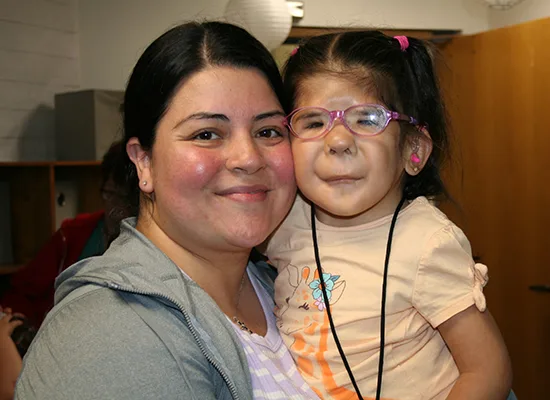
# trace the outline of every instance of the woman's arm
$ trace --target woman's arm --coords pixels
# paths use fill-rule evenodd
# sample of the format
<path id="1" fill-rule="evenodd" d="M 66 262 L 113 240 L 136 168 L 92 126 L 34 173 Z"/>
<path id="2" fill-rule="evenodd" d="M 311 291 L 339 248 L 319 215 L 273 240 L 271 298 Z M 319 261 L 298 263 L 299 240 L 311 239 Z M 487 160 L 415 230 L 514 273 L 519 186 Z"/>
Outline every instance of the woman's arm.
<path id="1" fill-rule="evenodd" d="M 480 313 L 474 305 L 459 313 L 440 325 L 438 329 L 450 350 L 459 370 L 460 375 L 447 399 L 452 400 L 457 399 L 482 400 L 506 400 L 511 388 L 512 378 L 512 371 L 510 359 L 502 336 L 493 318 L 488 310 Z"/>

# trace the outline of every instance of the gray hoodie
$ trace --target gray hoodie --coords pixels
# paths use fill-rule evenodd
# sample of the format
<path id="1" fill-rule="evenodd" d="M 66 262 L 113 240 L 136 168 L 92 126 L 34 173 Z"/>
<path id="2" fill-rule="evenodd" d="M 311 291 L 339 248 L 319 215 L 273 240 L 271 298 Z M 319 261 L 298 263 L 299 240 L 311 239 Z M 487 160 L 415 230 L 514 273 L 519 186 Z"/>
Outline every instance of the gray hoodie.
<path id="1" fill-rule="evenodd" d="M 103 256 L 85 259 L 64 271 L 56 281 L 56 304 L 45 320 L 24 360 L 23 370 L 16 387 L 16 399 L 198 399 L 252 399 L 252 390 L 246 357 L 232 325 L 211 298 L 196 284 L 181 273 L 177 266 L 146 238 L 135 229 L 135 219 L 127 219 L 122 224 L 121 233 Z M 251 264 L 247 267 L 272 294 L 273 290 L 269 267 L 265 263 Z"/>

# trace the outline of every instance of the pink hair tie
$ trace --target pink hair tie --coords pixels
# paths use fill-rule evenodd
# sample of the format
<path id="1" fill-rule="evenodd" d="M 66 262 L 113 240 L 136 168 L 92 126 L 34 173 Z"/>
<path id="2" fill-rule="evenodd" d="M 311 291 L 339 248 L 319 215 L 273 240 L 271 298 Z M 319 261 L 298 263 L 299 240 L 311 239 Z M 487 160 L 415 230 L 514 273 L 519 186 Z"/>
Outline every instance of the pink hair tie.
<path id="1" fill-rule="evenodd" d="M 291 51 L 290 55 L 291 57 L 295 55 L 298 51 L 299 50 L 299 46 L 295 48 Z"/>
<path id="2" fill-rule="evenodd" d="M 405 36 L 394 36 L 394 40 L 395 39 L 399 42 L 401 50 L 401 51 L 405 52 L 406 50 L 409 46 L 409 41 L 407 37 Z"/>

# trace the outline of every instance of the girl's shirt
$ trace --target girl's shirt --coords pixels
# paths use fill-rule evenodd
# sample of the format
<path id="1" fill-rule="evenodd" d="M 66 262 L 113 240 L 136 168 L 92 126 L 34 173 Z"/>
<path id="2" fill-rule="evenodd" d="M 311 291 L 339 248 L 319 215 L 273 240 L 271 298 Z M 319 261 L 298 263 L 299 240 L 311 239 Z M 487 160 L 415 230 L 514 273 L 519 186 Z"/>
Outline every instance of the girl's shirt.
<path id="1" fill-rule="evenodd" d="M 458 377 L 457 366 L 436 327 L 458 313 L 475 304 L 480 311 L 485 310 L 485 299 L 482 290 L 487 281 L 487 267 L 473 261 L 469 243 L 462 231 L 424 197 L 416 199 L 400 212 L 395 228 L 389 266 L 386 311 L 386 339 L 382 397 L 386 399 L 444 399 Z M 309 205 L 299 197 L 288 217 L 269 242 L 266 254 L 279 271 L 275 284 L 277 324 L 285 343 L 290 350 L 304 379 L 323 398 L 344 399 L 353 398 L 354 391 L 332 336 L 323 298 L 313 250 Z M 380 344 L 380 311 L 383 270 L 388 236 L 392 215 L 370 223 L 346 228 L 328 226 L 316 220 L 318 241 L 324 280 L 337 333 L 364 398 L 375 397 Z"/>

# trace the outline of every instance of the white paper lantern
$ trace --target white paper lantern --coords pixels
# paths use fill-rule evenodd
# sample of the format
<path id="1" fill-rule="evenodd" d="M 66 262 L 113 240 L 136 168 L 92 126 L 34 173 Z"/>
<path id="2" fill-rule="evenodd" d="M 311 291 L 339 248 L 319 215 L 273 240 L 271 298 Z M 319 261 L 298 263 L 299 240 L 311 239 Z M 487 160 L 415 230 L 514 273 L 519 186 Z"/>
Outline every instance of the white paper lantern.
<path id="1" fill-rule="evenodd" d="M 501 10 L 506 10 L 522 2 L 524 0 L 482 0 L 491 8 Z"/>
<path id="2" fill-rule="evenodd" d="M 292 26 L 292 18 L 287 4 L 285 0 L 230 0 L 225 9 L 225 21 L 241 26 L 254 36 L 270 50 L 277 48 L 286 40 Z"/>

